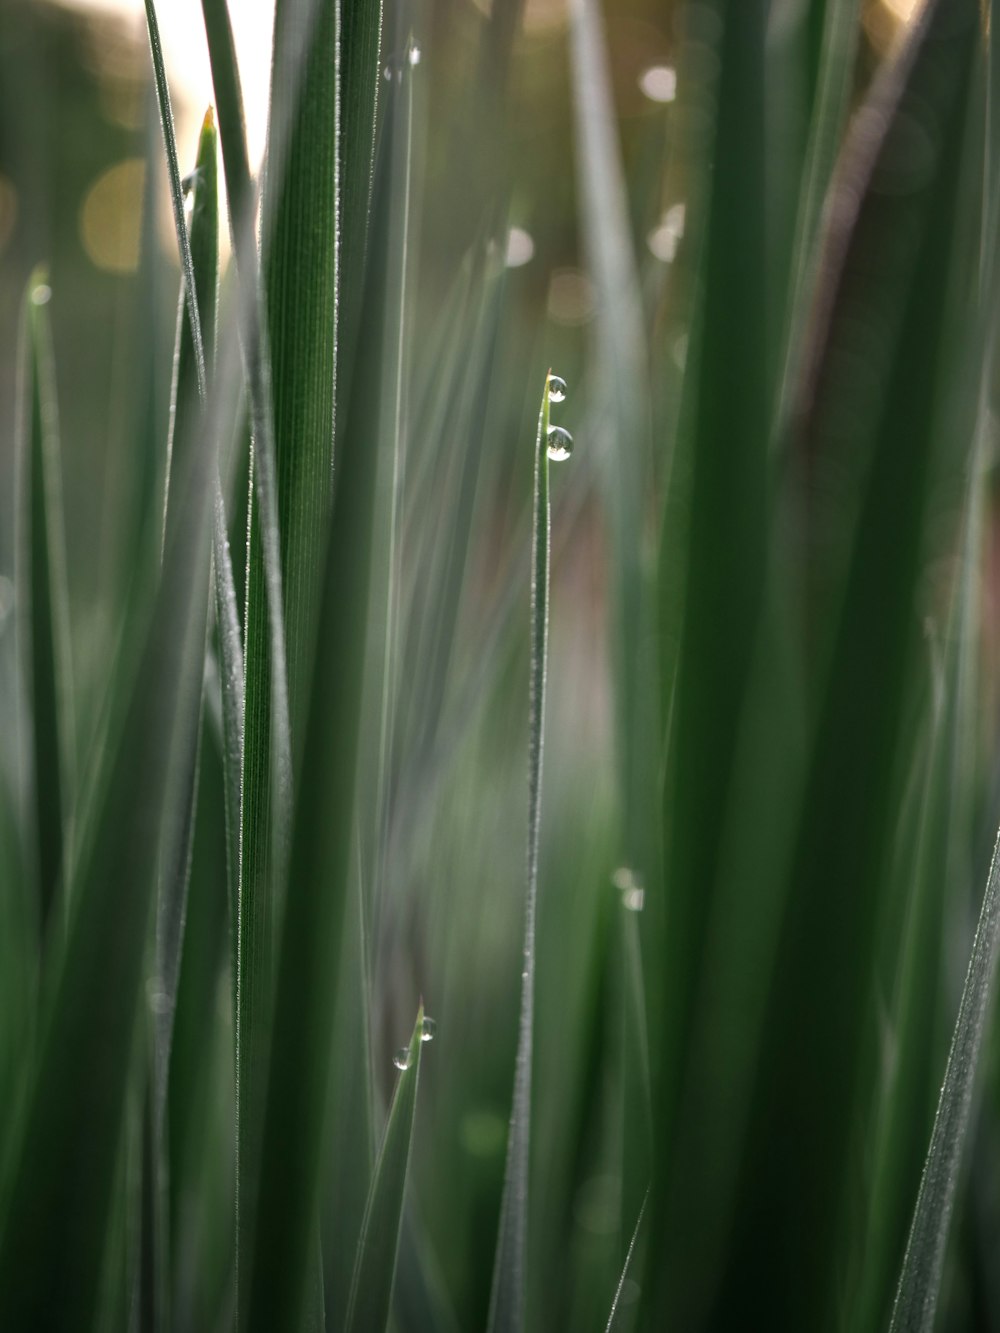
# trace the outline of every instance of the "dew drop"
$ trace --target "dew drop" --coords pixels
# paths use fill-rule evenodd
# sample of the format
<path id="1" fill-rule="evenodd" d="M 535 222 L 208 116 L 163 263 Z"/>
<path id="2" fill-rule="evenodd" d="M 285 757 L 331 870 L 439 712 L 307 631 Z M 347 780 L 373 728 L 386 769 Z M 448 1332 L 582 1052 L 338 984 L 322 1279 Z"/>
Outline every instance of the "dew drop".
<path id="1" fill-rule="evenodd" d="M 31 292 L 31 302 L 36 306 L 42 306 L 47 304 L 51 298 L 51 289 L 46 283 L 41 283 L 34 287 Z"/>
<path id="2" fill-rule="evenodd" d="M 644 890 L 641 879 L 628 867 L 621 867 L 615 871 L 612 877 L 613 886 L 621 893 L 623 907 L 628 911 L 639 912 L 643 910 L 644 902 Z"/>
<path id="3" fill-rule="evenodd" d="M 432 1041 L 436 1033 L 436 1021 L 429 1016 L 425 1016 L 422 1021 L 420 1037 L 421 1041 L 426 1043 Z"/>
<path id="4" fill-rule="evenodd" d="M 548 430 L 547 443 L 547 450 L 548 458 L 553 461 L 562 461 L 570 457 L 573 449 L 573 442 L 572 437 L 566 429 L 560 426 L 550 426 Z"/>
<path id="5" fill-rule="evenodd" d="M 398 1050 L 393 1058 L 393 1064 L 399 1070 L 404 1072 L 409 1069 L 411 1062 L 410 1047 L 404 1046 Z"/>
<path id="6" fill-rule="evenodd" d="M 551 374 L 548 377 L 548 395 L 550 403 L 561 403 L 566 399 L 567 391 L 566 381 L 562 377 Z"/>

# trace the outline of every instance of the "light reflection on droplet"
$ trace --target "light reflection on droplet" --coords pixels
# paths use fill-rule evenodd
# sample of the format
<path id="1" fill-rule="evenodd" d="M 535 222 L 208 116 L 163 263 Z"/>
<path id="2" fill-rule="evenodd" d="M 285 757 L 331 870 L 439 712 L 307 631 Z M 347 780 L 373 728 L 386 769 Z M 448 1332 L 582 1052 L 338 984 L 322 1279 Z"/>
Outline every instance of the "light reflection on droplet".
<path id="1" fill-rule="evenodd" d="M 411 1062 L 410 1048 L 407 1046 L 402 1046 L 396 1053 L 393 1058 L 393 1064 L 399 1070 L 404 1072 L 410 1068 Z"/>
<path id="2" fill-rule="evenodd" d="M 663 104 L 675 101 L 677 80 L 676 72 L 672 67 L 664 65 L 655 65 L 644 70 L 638 80 L 640 89 L 646 97 L 652 101 Z"/>
<path id="3" fill-rule="evenodd" d="M 508 232 L 505 260 L 506 266 L 513 268 L 524 266 L 533 258 L 535 251 L 534 240 L 528 231 L 514 225 Z"/>
<path id="4" fill-rule="evenodd" d="M 547 456 L 552 461 L 564 461 L 571 456 L 573 448 L 573 440 L 571 434 L 564 428 L 560 426 L 550 426 L 548 430 L 547 443 Z"/>

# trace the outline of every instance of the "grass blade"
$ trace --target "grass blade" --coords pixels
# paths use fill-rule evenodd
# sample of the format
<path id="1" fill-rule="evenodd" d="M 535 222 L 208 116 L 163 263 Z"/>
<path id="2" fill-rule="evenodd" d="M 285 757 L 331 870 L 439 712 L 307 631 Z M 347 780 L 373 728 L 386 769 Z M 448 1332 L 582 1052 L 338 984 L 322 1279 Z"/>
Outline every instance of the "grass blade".
<path id="1" fill-rule="evenodd" d="M 963 1149 L 969 1123 L 975 1082 L 995 977 L 1000 928 L 1000 838 L 998 834 L 953 1036 L 930 1144 L 917 1199 L 892 1314 L 889 1333 L 929 1333 L 933 1329 L 940 1282 Z"/>
<path id="2" fill-rule="evenodd" d="M 375 493 L 378 389 L 382 381 L 389 211 L 388 170 L 392 160 L 390 115 L 377 166 L 364 300 L 366 318 L 342 427 L 338 427 L 337 466 L 332 517 L 324 566 L 321 608 L 293 830 L 284 923 L 278 970 L 261 1162 L 260 1187 L 248 1315 L 250 1330 L 295 1329 L 300 1321 L 324 1161 L 333 1010 L 355 825 L 354 802 L 363 686 Z"/>
<path id="3" fill-rule="evenodd" d="M 649 1192 L 643 1200 L 628 1247 L 619 1282 L 615 1292 L 606 1328 L 606 1333 L 613 1333 L 620 1325 L 619 1307 L 622 1294 L 632 1261 L 639 1236 Z"/>
<path id="4" fill-rule="evenodd" d="M 396 1085 L 365 1211 L 357 1253 L 346 1325 L 348 1333 L 376 1333 L 387 1328 L 402 1224 L 404 1197 L 412 1140 L 423 1036 L 423 1005 L 418 1010 L 415 1025 Z"/>
<path id="5" fill-rule="evenodd" d="M 978 40 L 977 6 L 964 0 L 931 1 L 856 119 L 831 201 L 822 279 L 814 310 L 814 339 L 804 363 L 795 436 L 796 501 L 811 544 L 799 564 L 809 572 L 801 603 L 810 616 L 802 636 L 811 662 L 812 741 L 771 986 L 728 1274 L 712 1295 L 719 1321 L 773 1296 L 781 1254 L 782 1326 L 799 1327 L 821 1309 L 832 1323 L 839 1290 L 840 1251 L 852 1212 L 852 1139 L 866 1089 L 861 1052 L 874 1035 L 868 996 L 877 939 L 877 912 L 895 819 L 898 760 L 920 639 L 912 602 L 924 552 L 927 496 L 950 395 L 947 376 L 964 359 L 971 228 L 978 225 L 974 193 L 963 189 L 970 109 L 976 105 L 977 80 L 969 77 Z M 916 172 L 907 152 L 918 132 L 933 147 Z"/>
<path id="6" fill-rule="evenodd" d="M 546 377 L 535 445 L 531 593 L 527 873 L 520 1014 L 512 1107 L 488 1323 L 489 1333 L 515 1333 L 524 1327 L 526 1292 L 526 1255 L 530 1152 L 532 1062 L 534 1021 L 535 937 L 549 603 L 550 520 L 548 443 L 550 395 Z"/>
<path id="7" fill-rule="evenodd" d="M 24 637 L 22 652 L 31 705 L 31 774 L 33 845 L 29 856 L 37 882 L 39 927 L 44 937 L 58 893 L 64 892 L 73 748 L 71 675 L 59 436 L 50 330 L 46 307 L 51 293 L 43 272 L 37 270 L 30 280 L 23 307 L 18 430 L 19 470 L 19 503 L 18 580 L 26 612 L 21 615 L 18 628 Z"/>
<path id="8" fill-rule="evenodd" d="M 276 6 L 268 158 L 264 195 L 263 241 L 273 412 L 277 528 L 280 546 L 291 756 L 293 768 L 301 761 L 304 718 L 324 548 L 332 498 L 336 337 L 338 83 L 339 79 L 338 6 L 330 0 L 305 3 L 283 0 Z M 247 675 L 239 978 L 239 1255 L 252 1253 L 257 1175 L 277 941 L 280 936 L 285 850 L 290 809 L 274 786 L 274 659 L 268 648 L 269 599 L 266 543 L 268 516 L 259 503 L 251 511 L 246 614 Z M 249 1269 L 240 1262 L 240 1302 L 246 1298 Z"/>
<path id="9" fill-rule="evenodd" d="M 155 595 L 139 607 L 139 660 L 119 683 L 125 709 L 113 729 L 106 780 L 94 779 L 100 792 L 78 867 L 65 949 L 55 965 L 38 1061 L 20 1133 L 19 1150 L 8 1164 L 0 1245 L 0 1325 L 12 1328 L 90 1327 L 94 1319 L 129 1072 L 163 810 L 171 792 L 176 769 L 169 759 L 186 673 L 204 658 L 204 631 L 198 632 L 199 608 L 207 597 L 209 509 L 215 454 L 208 448 L 193 452 L 190 470 L 176 487 L 185 522 L 167 546 Z"/>

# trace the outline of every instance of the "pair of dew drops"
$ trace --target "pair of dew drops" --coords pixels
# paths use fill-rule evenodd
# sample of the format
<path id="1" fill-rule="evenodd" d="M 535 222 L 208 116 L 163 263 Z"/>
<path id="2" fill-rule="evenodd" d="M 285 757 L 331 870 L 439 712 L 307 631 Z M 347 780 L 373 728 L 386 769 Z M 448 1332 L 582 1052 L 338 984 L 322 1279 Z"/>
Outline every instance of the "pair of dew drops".
<path id="1" fill-rule="evenodd" d="M 548 458 L 553 461 L 562 461 L 570 457 L 573 447 L 572 435 L 562 426 L 550 425 L 547 434 L 547 450 Z M 550 372 L 547 381 L 549 404 L 564 402 L 567 394 L 566 380 Z"/>
<path id="2" fill-rule="evenodd" d="M 393 1058 L 393 1063 L 398 1070 L 405 1072 L 411 1066 L 411 1055 L 409 1046 L 403 1046 L 398 1050 Z M 420 1040 L 425 1043 L 433 1040 L 436 1030 L 436 1021 L 432 1018 L 426 1015 L 421 1022 Z"/>

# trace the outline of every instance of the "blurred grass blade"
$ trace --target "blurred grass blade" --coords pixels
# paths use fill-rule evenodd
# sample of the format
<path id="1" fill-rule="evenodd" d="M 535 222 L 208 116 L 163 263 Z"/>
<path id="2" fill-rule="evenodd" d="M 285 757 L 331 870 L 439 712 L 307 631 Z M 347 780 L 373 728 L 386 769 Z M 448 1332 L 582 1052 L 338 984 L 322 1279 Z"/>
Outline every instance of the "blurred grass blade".
<path id="1" fill-rule="evenodd" d="M 294 821 L 272 1033 L 248 1319 L 250 1330 L 295 1329 L 300 1322 L 324 1162 L 334 1001 L 347 895 L 350 889 L 356 777 L 363 687 L 377 462 L 378 404 L 385 326 L 392 117 L 388 116 L 376 171 L 369 253 L 364 276 L 366 317 L 342 429 L 338 427 L 334 502 L 324 563 L 321 607 Z"/>
<path id="2" fill-rule="evenodd" d="M 773 973 L 728 1271 L 711 1296 L 722 1324 L 781 1285 L 783 1326 L 800 1327 L 822 1309 L 832 1326 L 856 1196 L 851 1164 L 857 1118 L 868 1098 L 862 1051 L 875 1035 L 868 997 L 878 938 L 878 911 L 896 818 L 900 754 L 907 741 L 905 704 L 912 696 L 920 626 L 912 608 L 925 551 L 928 494 L 939 452 L 952 436 L 956 368 L 965 365 L 969 349 L 967 309 L 978 228 L 976 117 L 980 87 L 973 59 L 979 40 L 976 0 L 930 0 L 857 114 L 836 181 L 794 425 L 792 474 L 796 525 L 808 538 L 797 562 L 805 577 L 800 594 L 813 735 Z"/>
<path id="3" fill-rule="evenodd" d="M 185 519 L 165 551 L 158 587 L 145 603 L 137 603 L 137 644 L 115 694 L 125 702 L 111 733 L 106 773 L 91 778 L 98 790 L 91 826 L 83 831 L 66 947 L 55 964 L 39 1057 L 16 1154 L 9 1160 L 0 1241 L 0 1327 L 89 1328 L 94 1319 L 129 1072 L 163 810 L 175 787 L 176 767 L 170 758 L 185 676 L 204 656 L 203 599 L 207 600 L 209 498 L 216 460 L 211 447 L 193 451 L 189 473 L 177 481 L 176 495 Z"/>
<path id="4" fill-rule="evenodd" d="M 516 1333 L 524 1327 L 526 1295 L 526 1250 L 528 1221 L 535 966 L 535 939 L 549 605 L 550 516 L 548 439 L 550 396 L 548 375 L 544 383 L 535 447 L 531 587 L 528 789 L 527 875 L 520 1012 L 513 1095 L 488 1324 L 489 1333 Z"/>
<path id="5" fill-rule="evenodd" d="M 38 924 L 43 940 L 58 893 L 64 895 L 74 750 L 69 630 L 59 437 L 51 338 L 47 310 L 50 292 L 44 271 L 37 270 L 30 279 L 23 306 L 17 438 L 19 476 L 17 574 L 22 609 L 17 626 L 31 706 L 30 784 L 33 801 L 28 823 L 34 838 L 28 857 L 37 885 Z"/>
<path id="6" fill-rule="evenodd" d="M 613 591 L 608 634 L 616 680 L 616 752 L 619 771 L 623 858 L 647 885 L 656 880 L 660 859 L 656 804 L 660 758 L 656 716 L 654 645 L 649 550 L 644 531 L 651 458 L 648 357 L 641 296 L 600 0 L 573 0 L 570 9 L 577 173 L 584 240 L 596 298 L 595 399 L 591 434 L 599 459 L 611 534 Z"/>
<path id="7" fill-rule="evenodd" d="M 628 1247 L 619 1282 L 615 1292 L 613 1301 L 606 1328 L 606 1333 L 612 1333 L 621 1326 L 622 1322 L 619 1311 L 622 1294 L 636 1248 L 643 1220 L 649 1190 L 641 1205 Z"/>
<path id="8" fill-rule="evenodd" d="M 358 1246 L 346 1325 L 348 1333 L 379 1333 L 388 1327 L 403 1213 L 404 1198 L 412 1139 L 423 1037 L 424 1012 L 421 1004 L 404 1062 L 397 1057 L 400 1069 L 368 1198 Z"/>
<path id="9" fill-rule="evenodd" d="M 946 1247 L 973 1097 L 974 1087 L 994 982 L 1000 929 L 1000 837 L 998 833 L 953 1037 L 930 1144 L 918 1194 L 892 1314 L 889 1333 L 932 1333 Z"/>

